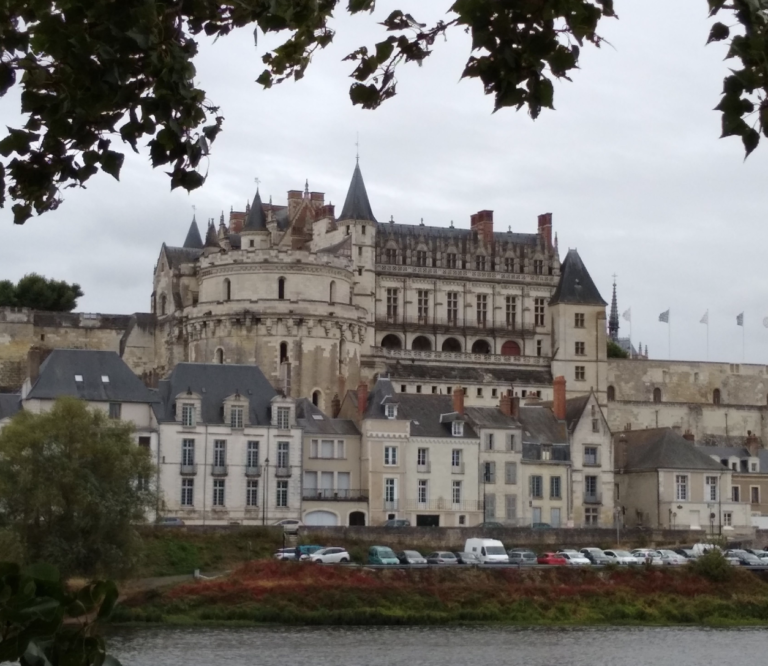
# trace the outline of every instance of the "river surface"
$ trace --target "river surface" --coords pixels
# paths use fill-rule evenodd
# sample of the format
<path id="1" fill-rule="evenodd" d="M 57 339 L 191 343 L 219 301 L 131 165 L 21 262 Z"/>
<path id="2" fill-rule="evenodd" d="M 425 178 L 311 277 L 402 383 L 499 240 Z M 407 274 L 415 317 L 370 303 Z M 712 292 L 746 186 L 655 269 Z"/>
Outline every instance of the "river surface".
<path id="1" fill-rule="evenodd" d="M 525 666 L 637 666 L 642 663 L 657 666 L 701 666 L 706 663 L 727 666 L 748 666 L 764 662 L 768 647 L 768 630 L 761 628 L 727 629 L 673 628 L 423 628 L 360 628 L 124 628 L 115 630 L 107 639 L 110 652 L 122 661 L 123 666 L 380 666 L 455 666 L 507 664 Z"/>

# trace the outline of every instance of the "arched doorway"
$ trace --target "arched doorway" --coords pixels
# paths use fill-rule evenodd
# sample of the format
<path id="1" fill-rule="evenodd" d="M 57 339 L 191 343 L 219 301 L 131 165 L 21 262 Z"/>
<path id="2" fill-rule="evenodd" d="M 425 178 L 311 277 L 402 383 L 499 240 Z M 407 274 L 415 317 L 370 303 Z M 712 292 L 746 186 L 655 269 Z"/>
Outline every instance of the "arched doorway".
<path id="1" fill-rule="evenodd" d="M 350 513 L 349 518 L 349 526 L 366 526 L 366 520 L 365 513 L 359 511 L 355 511 Z"/>
<path id="2" fill-rule="evenodd" d="M 485 340 L 480 339 L 474 342 L 471 349 L 472 353 L 479 354 L 491 354 L 491 349 L 490 344 Z"/>
<path id="3" fill-rule="evenodd" d="M 431 341 L 427 337 L 423 336 L 417 336 L 412 342 L 412 350 L 419 351 L 431 351 L 432 347 Z"/>
<path id="4" fill-rule="evenodd" d="M 312 511 L 305 514 L 303 523 L 308 526 L 336 526 L 340 523 L 337 515 L 329 511 L 323 511 L 320 510 L 316 511 Z"/>
<path id="5" fill-rule="evenodd" d="M 461 343 L 455 338 L 451 337 L 444 340 L 441 347 L 442 351 L 447 352 L 461 352 L 462 348 Z"/>
<path id="6" fill-rule="evenodd" d="M 382 339 L 381 345 L 384 349 L 391 350 L 398 350 L 402 348 L 402 344 L 400 338 L 393 334 L 388 334 Z"/>
<path id="7" fill-rule="evenodd" d="M 615 401 L 615 388 L 613 385 L 609 385 L 607 389 L 607 400 L 610 401 Z"/>
<path id="8" fill-rule="evenodd" d="M 506 356 L 521 356 L 521 349 L 519 344 L 515 341 L 505 341 L 501 348 L 501 355 Z"/>

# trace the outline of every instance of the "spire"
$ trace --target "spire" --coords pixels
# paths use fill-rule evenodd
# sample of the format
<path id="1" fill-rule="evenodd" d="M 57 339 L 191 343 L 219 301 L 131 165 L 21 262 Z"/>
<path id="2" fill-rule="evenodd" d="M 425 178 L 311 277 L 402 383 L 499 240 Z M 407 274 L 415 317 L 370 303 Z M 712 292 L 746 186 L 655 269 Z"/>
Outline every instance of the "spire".
<path id="1" fill-rule="evenodd" d="M 184 248 L 193 249 L 203 249 L 203 243 L 195 217 L 194 214 L 189 230 L 183 245 Z"/>
<path id="2" fill-rule="evenodd" d="M 242 230 L 244 231 L 266 231 L 267 229 L 266 222 L 267 224 L 266 216 L 264 212 L 262 202 L 258 188 L 254 197 L 253 202 L 248 211 L 245 223 Z"/>
<path id="3" fill-rule="evenodd" d="M 212 248 L 219 249 L 220 245 L 214 224 L 212 218 L 209 223 L 206 235 L 205 243 L 204 248 Z"/>
<path id="4" fill-rule="evenodd" d="M 616 289 L 616 276 L 614 275 L 612 300 L 609 321 L 609 338 L 615 342 L 618 340 L 619 328 L 619 320 Z"/>
<path id="5" fill-rule="evenodd" d="M 364 220 L 376 222 L 369 201 L 359 164 L 357 164 L 354 171 L 352 179 L 339 220 Z"/>

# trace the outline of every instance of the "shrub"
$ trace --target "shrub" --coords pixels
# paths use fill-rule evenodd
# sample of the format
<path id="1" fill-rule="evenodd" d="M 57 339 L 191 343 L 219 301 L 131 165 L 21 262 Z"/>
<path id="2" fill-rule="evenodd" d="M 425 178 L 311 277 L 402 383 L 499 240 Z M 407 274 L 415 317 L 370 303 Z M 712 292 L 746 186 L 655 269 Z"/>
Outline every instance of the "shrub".
<path id="1" fill-rule="evenodd" d="M 721 552 L 715 549 L 711 549 L 688 565 L 694 573 L 713 582 L 725 582 L 731 580 L 734 575 L 734 568 L 726 559 Z"/>

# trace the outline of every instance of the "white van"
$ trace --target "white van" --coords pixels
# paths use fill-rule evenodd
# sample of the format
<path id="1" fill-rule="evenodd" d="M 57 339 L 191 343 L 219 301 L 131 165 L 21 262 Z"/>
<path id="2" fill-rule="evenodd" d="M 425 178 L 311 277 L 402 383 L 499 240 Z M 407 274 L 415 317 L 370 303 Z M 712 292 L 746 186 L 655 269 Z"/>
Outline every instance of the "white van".
<path id="1" fill-rule="evenodd" d="M 464 551 L 475 554 L 480 559 L 481 563 L 509 563 L 509 557 L 501 541 L 495 539 L 471 538 L 466 540 Z"/>

